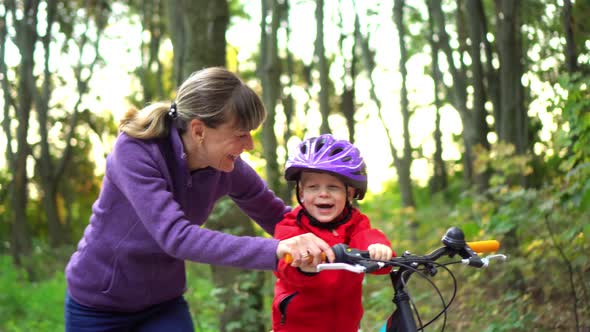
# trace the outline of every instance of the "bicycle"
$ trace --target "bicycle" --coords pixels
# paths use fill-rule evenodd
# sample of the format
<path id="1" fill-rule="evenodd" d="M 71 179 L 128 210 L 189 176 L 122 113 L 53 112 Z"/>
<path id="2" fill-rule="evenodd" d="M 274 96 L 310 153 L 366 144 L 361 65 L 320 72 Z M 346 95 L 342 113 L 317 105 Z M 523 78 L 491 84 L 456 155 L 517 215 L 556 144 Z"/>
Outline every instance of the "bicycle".
<path id="1" fill-rule="evenodd" d="M 363 251 L 351 248 L 344 244 L 338 244 L 332 247 L 336 257 L 335 262 L 318 264 L 317 271 L 342 269 L 357 273 L 369 273 L 385 267 L 392 267 L 390 276 L 394 290 L 393 301 L 395 305 L 394 311 L 389 317 L 386 323 L 385 332 L 401 331 L 408 332 L 421 331 L 439 318 L 444 315 L 442 330 L 446 327 L 447 310 L 454 300 L 457 289 L 457 281 L 447 266 L 460 263 L 469 266 L 479 268 L 487 267 L 492 259 L 505 260 L 506 256 L 502 254 L 496 254 L 481 258 L 477 253 L 488 253 L 497 251 L 499 247 L 499 242 L 494 240 L 470 242 L 465 242 L 463 230 L 456 227 L 450 227 L 441 240 L 443 246 L 426 255 L 420 256 L 414 255 L 407 251 L 400 256 L 387 261 L 379 261 L 370 259 L 368 251 Z M 411 299 L 406 287 L 408 281 L 414 272 L 427 279 L 436 290 L 443 304 L 443 309 L 430 321 L 423 323 L 416 307 Z M 427 277 L 436 275 L 438 267 L 445 269 L 453 279 L 454 289 L 450 300 L 446 303 L 439 288 Z M 443 264 L 435 262 L 440 258 L 446 256 L 452 258 L 458 255 L 461 259 Z"/>

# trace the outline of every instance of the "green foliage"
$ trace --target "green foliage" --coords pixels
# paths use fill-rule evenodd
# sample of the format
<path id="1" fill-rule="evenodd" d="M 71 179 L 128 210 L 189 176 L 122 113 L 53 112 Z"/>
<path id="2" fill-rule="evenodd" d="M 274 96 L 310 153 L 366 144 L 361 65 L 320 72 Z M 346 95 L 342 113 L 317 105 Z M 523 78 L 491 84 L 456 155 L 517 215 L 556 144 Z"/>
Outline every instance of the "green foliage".
<path id="1" fill-rule="evenodd" d="M 215 296 L 216 289 L 211 278 L 211 270 L 209 266 L 201 264 L 192 264 L 187 264 L 187 290 L 185 294 L 185 298 L 189 304 L 196 331 L 219 331 L 219 315 L 223 304 L 219 302 Z"/>
<path id="2" fill-rule="evenodd" d="M 10 256 L 0 255 L 0 331 L 13 332 L 40 331 L 63 331 L 63 307 L 65 292 L 65 281 L 61 267 L 58 272 L 47 273 L 44 280 L 37 282 L 29 282 L 25 273 L 14 268 Z M 35 266 L 44 266 L 46 262 L 39 258 Z M 36 273 L 47 272 L 43 267 Z"/>
<path id="3" fill-rule="evenodd" d="M 587 222 L 590 218 L 590 130 L 588 118 L 588 78 L 575 80 L 563 79 L 559 90 L 566 92 L 553 103 L 558 115 L 558 126 L 565 129 L 555 133 L 555 137 L 545 146 L 555 154 L 547 154 L 543 173 L 528 175 L 537 178 L 538 187 L 530 188 L 506 184 L 511 177 L 532 172 L 530 157 L 516 156 L 510 145 L 496 145 L 487 155 L 479 155 L 477 171 L 493 170 L 495 175 L 487 192 L 480 194 L 470 191 L 422 200 L 417 210 L 400 208 L 398 189 L 395 185 L 378 195 L 368 195 L 361 207 L 371 218 L 373 226 L 383 229 L 390 238 L 398 254 L 406 250 L 419 254 L 426 253 L 440 245 L 440 236 L 449 226 L 460 226 L 469 240 L 496 238 L 502 243 L 501 252 L 510 256 L 506 263 L 498 263 L 486 270 L 454 269 L 459 288 L 457 296 L 447 316 L 447 329 L 466 331 L 537 331 L 573 330 L 590 326 L 590 304 L 587 296 L 590 284 L 586 274 L 590 269 L 590 227 Z M 391 312 L 393 291 L 386 276 L 366 277 L 364 304 L 365 314 L 362 324 L 363 330 L 378 330 Z M 440 310 L 441 304 L 428 284 L 418 278 L 412 278 L 409 288 L 424 322 L 428 320 Z M 444 292 L 449 292 L 451 280 L 440 271 L 432 280 Z M 417 225 L 417 240 L 410 240 L 409 224 Z M 453 178 L 450 185 L 454 188 L 461 188 L 460 180 Z"/>
<path id="4" fill-rule="evenodd" d="M 568 75 L 563 75 L 560 81 L 560 85 L 562 94 L 555 102 L 553 107 L 554 111 L 558 115 L 557 120 L 559 126 L 564 128 L 563 132 L 556 132 L 556 145 L 557 151 L 567 151 L 565 161 L 562 165 L 562 170 L 567 171 L 577 164 L 586 162 L 590 162 L 590 76 Z"/>
<path id="5" fill-rule="evenodd" d="M 522 175 L 527 176 L 531 174 L 533 170 L 530 164 L 531 160 L 531 156 L 527 155 L 516 155 L 514 145 L 500 142 L 491 146 L 491 149 L 487 150 L 479 145 L 474 147 L 474 153 L 478 156 L 474 163 L 474 171 L 477 173 L 482 173 L 489 170 L 493 171 L 490 181 L 491 186 L 499 186 L 510 181 L 512 179 Z"/>
<path id="6" fill-rule="evenodd" d="M 74 248 L 68 247 L 57 249 L 51 249 L 38 245 L 31 263 L 35 268 L 34 274 L 42 275 L 43 279 L 37 282 L 29 282 L 27 274 L 21 270 L 14 267 L 9 256 L 0 255 L 0 332 L 26 332 L 30 331 L 43 332 L 63 331 L 64 300 L 66 289 L 66 284 L 63 271 L 66 261 Z M 213 283 L 209 266 L 201 264 L 187 264 L 187 289 L 185 297 L 189 305 L 195 325 L 195 331 L 219 331 L 219 315 L 224 305 L 218 298 L 219 293 L 224 291 L 217 289 Z M 251 309 L 244 311 L 244 315 L 250 315 L 247 320 L 235 320 L 236 331 L 247 331 L 239 327 L 251 320 L 268 321 L 270 326 L 270 317 L 266 311 L 255 311 Z M 240 292 L 241 296 L 236 300 L 241 301 L 246 309 L 250 300 L 247 292 Z M 247 280 L 241 280 L 239 289 L 246 289 L 252 284 Z M 269 290 L 267 297 L 272 295 Z"/>
<path id="7" fill-rule="evenodd" d="M 9 240 L 10 228 L 9 224 L 10 220 L 9 191 L 10 178 L 7 169 L 0 169 L 0 255 L 4 252 L 5 247 L 5 243 L 7 244 Z"/>

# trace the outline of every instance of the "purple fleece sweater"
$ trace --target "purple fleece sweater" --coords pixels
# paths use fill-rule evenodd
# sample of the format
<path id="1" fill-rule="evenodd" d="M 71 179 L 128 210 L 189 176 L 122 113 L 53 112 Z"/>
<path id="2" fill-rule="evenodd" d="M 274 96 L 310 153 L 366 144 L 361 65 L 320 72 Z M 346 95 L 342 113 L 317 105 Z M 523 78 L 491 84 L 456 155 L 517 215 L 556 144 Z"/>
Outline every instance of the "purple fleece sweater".
<path id="1" fill-rule="evenodd" d="M 186 285 L 184 260 L 252 269 L 274 270 L 277 264 L 276 249 L 279 241 L 269 238 L 235 236 L 199 227 L 205 222 L 218 199 L 226 194 L 269 234 L 273 234 L 275 225 L 290 208 L 271 191 L 253 169 L 241 159 L 236 160 L 234 171 L 227 173 L 210 168 L 190 172 L 187 166 L 186 156 L 178 131 L 174 128 L 167 138 L 147 140 L 134 139 L 122 133 L 118 138 L 112 152 L 108 157 L 101 192 L 92 209 L 93 214 L 75 253 L 71 257 L 66 269 L 68 293 L 78 302 L 93 308 L 128 312 L 137 311 L 182 295 Z"/>

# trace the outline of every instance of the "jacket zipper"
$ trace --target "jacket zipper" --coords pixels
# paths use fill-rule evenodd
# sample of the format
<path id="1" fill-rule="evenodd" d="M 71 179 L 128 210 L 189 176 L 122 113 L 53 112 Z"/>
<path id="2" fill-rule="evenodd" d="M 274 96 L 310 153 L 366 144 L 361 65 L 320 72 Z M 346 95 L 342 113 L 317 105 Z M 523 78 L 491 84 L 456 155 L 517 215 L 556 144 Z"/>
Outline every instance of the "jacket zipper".
<path id="1" fill-rule="evenodd" d="M 299 292 L 295 292 L 283 298 L 279 303 L 279 310 L 281 314 L 281 320 L 279 324 L 284 325 L 286 321 L 286 310 L 288 305 L 292 300 L 298 293 Z"/>

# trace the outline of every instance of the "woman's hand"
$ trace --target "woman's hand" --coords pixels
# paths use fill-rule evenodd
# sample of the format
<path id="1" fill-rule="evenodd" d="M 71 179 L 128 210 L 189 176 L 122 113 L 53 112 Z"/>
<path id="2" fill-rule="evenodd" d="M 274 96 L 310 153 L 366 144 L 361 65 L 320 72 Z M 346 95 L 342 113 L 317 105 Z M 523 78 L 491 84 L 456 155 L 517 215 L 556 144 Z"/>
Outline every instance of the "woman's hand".
<path id="1" fill-rule="evenodd" d="M 308 233 L 296 236 L 280 241 L 276 253 L 279 259 L 283 258 L 286 254 L 290 254 L 293 259 L 291 266 L 298 267 L 305 265 L 315 266 L 323 262 L 324 254 L 328 261 L 333 261 L 335 258 L 334 254 L 330 246 L 323 240 L 311 233 Z M 311 256 L 311 263 L 309 262 Z"/>
<path id="2" fill-rule="evenodd" d="M 392 258 L 393 252 L 391 248 L 389 246 L 377 243 L 376 244 L 372 244 L 368 246 L 368 250 L 370 254 L 370 258 L 372 259 L 381 260 L 389 260 Z"/>

